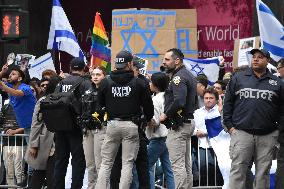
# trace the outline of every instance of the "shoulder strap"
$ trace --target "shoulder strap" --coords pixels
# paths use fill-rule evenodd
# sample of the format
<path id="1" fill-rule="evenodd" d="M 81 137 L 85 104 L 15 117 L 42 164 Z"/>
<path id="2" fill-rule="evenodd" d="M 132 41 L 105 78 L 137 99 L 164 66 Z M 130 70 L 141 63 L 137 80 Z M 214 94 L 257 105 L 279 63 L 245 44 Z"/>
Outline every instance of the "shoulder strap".
<path id="1" fill-rule="evenodd" d="M 69 90 L 68 92 L 74 92 L 79 85 L 85 80 L 83 77 L 80 77 L 80 80 L 76 83 L 73 85 L 72 86 Z"/>

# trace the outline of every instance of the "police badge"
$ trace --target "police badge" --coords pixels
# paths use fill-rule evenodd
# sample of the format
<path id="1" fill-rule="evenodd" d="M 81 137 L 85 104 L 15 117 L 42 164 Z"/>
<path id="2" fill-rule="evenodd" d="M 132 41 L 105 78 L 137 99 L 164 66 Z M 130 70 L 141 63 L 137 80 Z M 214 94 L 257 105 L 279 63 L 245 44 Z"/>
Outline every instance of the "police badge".
<path id="1" fill-rule="evenodd" d="M 175 85 L 179 85 L 179 84 L 181 80 L 181 78 L 179 76 L 175 76 L 173 79 L 173 81 Z"/>
<path id="2" fill-rule="evenodd" d="M 277 81 L 272 79 L 269 79 L 269 84 L 273 85 L 277 85 Z"/>

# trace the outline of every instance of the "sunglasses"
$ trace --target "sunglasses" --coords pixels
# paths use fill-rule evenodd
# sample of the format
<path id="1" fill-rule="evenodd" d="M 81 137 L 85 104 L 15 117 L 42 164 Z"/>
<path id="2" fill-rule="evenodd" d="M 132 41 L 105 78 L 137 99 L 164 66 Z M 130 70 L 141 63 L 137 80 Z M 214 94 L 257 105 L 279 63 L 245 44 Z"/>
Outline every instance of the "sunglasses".
<path id="1" fill-rule="evenodd" d="M 45 87 L 49 84 L 41 84 L 40 87 Z"/>

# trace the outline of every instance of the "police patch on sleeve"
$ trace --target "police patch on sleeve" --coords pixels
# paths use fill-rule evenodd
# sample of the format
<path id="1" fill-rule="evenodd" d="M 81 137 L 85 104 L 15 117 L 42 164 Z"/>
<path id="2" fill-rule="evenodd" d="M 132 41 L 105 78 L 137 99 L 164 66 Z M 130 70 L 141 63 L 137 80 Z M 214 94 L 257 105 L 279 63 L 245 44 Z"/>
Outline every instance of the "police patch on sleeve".
<path id="1" fill-rule="evenodd" d="M 173 79 L 173 81 L 175 85 L 179 85 L 179 84 L 181 80 L 180 76 L 175 76 Z"/>

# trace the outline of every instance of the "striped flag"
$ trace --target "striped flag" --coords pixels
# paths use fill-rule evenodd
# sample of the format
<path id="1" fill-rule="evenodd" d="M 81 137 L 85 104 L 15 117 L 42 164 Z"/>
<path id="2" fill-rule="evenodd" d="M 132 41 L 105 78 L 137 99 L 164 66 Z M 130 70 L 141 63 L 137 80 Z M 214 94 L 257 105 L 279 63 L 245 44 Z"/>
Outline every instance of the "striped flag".
<path id="1" fill-rule="evenodd" d="M 219 168 L 222 174 L 224 182 L 222 189 L 229 189 L 229 179 L 231 164 L 231 160 L 229 154 L 230 139 L 230 135 L 224 131 L 224 130 L 221 124 L 221 116 L 219 115 L 214 115 L 210 117 L 206 117 L 206 118 L 205 122 L 209 140 L 212 147 L 216 155 L 218 163 Z M 274 189 L 275 183 L 275 176 L 277 164 L 277 160 L 273 160 L 272 162 L 272 166 L 270 170 L 270 189 Z M 254 163 L 251 170 L 254 175 L 255 175 L 255 167 Z"/>
<path id="2" fill-rule="evenodd" d="M 208 78 L 208 81 L 209 85 L 213 85 L 218 79 L 219 73 L 219 64 L 220 62 L 219 57 L 212 57 L 214 58 L 202 59 L 185 58 L 184 57 L 183 62 L 185 66 L 195 77 L 201 74 L 205 74 Z"/>
<path id="3" fill-rule="evenodd" d="M 75 57 L 79 57 L 84 59 L 85 61 L 86 59 L 79 45 L 76 37 L 71 26 L 65 13 L 59 1 L 60 0 L 53 0 L 51 23 L 50 27 L 49 36 L 47 47 L 47 49 L 51 49 L 63 51 Z"/>
<path id="4" fill-rule="evenodd" d="M 230 135 L 224 131 L 224 130 L 221 124 L 221 118 L 220 113 L 219 115 L 215 115 L 206 118 L 205 123 L 210 143 L 216 155 L 220 171 L 223 177 L 224 183 L 222 189 L 229 189 L 229 179 L 231 164 L 231 160 L 229 154 L 230 139 Z"/>
<path id="5" fill-rule="evenodd" d="M 109 42 L 103 23 L 100 16 L 100 13 L 96 13 L 95 19 L 92 36 L 92 44 L 90 52 L 92 56 L 91 59 L 91 63 L 90 67 L 102 66 L 106 68 L 106 69 L 108 73 L 111 69 L 111 63 L 110 65 L 111 59 L 111 51 L 109 47 Z"/>
<path id="6" fill-rule="evenodd" d="M 262 44 L 264 49 L 268 50 L 271 54 L 271 56 L 274 60 L 278 61 L 279 59 L 284 57 L 284 29 L 283 25 L 279 22 L 273 13 L 266 4 L 265 4 L 260 0 L 256 0 L 256 5 L 258 17 L 259 27 L 260 36 Z"/>

